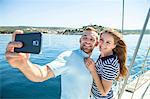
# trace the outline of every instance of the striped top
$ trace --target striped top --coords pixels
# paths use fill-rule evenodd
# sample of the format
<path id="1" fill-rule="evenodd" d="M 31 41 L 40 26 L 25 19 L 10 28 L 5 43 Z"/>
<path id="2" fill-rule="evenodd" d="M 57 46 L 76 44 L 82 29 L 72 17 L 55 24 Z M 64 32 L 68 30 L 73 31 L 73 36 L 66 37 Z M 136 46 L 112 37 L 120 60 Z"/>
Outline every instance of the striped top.
<path id="1" fill-rule="evenodd" d="M 115 80 L 116 77 L 118 77 L 119 73 L 120 66 L 118 61 L 118 57 L 115 55 L 109 55 L 111 56 L 102 57 L 100 56 L 96 63 L 96 69 L 98 74 L 100 78 L 101 79 L 109 81 L 110 80 Z M 92 89 L 93 97 L 94 95 L 95 99 L 112 99 L 113 95 L 112 87 L 111 89 L 106 96 L 101 96 L 101 95 L 95 83 L 96 82 L 93 82 Z"/>

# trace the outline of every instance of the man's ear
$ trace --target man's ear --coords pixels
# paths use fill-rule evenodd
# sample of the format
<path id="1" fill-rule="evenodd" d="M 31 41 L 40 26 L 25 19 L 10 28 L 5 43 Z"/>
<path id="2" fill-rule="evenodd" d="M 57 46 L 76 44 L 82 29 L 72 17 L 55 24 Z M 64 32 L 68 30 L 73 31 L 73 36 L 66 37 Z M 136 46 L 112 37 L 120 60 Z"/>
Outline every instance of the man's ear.
<path id="1" fill-rule="evenodd" d="M 95 46 L 97 47 L 99 43 L 100 42 L 96 41 Z"/>
<path id="2" fill-rule="evenodd" d="M 81 43 L 81 37 L 79 40 L 79 43 Z"/>

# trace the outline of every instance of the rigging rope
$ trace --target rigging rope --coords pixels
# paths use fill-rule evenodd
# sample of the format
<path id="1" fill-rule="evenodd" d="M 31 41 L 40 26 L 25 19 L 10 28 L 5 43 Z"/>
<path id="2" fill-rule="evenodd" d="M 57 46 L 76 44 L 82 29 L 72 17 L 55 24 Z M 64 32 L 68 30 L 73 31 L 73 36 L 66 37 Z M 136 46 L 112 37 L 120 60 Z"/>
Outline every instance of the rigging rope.
<path id="1" fill-rule="evenodd" d="M 125 79 L 124 83 L 122 87 L 122 89 L 118 96 L 118 99 L 121 99 L 121 97 L 127 84 L 128 79 L 129 77 L 130 71 L 134 63 L 137 53 L 141 43 L 145 30 L 150 16 L 150 7 L 148 11 L 148 12 L 144 25 L 141 33 L 137 44 L 136 48 L 134 52 L 133 57 L 130 64 L 129 68 L 129 72 L 126 78 Z"/>
<path id="2" fill-rule="evenodd" d="M 136 90 L 138 84 L 141 76 L 140 75 L 142 75 L 143 68 L 145 67 L 145 64 L 150 50 L 150 46 L 146 54 L 143 65 L 141 69 L 141 72 L 139 76 L 134 89 L 131 99 L 133 98 L 134 94 L 134 93 Z"/>

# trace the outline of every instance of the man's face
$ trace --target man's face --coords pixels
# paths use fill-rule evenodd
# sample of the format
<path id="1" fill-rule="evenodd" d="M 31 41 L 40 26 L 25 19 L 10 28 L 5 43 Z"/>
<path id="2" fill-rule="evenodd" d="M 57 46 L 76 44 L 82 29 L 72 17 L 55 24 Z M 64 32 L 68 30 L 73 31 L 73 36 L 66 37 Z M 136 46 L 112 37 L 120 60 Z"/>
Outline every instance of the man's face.
<path id="1" fill-rule="evenodd" d="M 82 50 L 88 54 L 91 54 L 95 46 L 97 45 L 98 41 L 98 36 L 96 32 L 92 31 L 85 31 L 83 35 L 81 36 L 80 41 L 80 46 L 81 50 Z"/>

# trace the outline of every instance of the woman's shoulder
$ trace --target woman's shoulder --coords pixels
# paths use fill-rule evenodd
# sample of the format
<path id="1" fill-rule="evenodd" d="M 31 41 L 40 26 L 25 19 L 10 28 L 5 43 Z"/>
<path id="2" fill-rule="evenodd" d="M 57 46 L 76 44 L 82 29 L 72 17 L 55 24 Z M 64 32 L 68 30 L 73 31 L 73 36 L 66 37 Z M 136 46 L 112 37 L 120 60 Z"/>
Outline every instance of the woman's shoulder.
<path id="1" fill-rule="evenodd" d="M 115 55 L 108 55 L 110 56 L 103 57 L 99 57 L 98 61 L 99 60 L 103 60 L 101 61 L 108 63 L 106 64 L 110 64 L 114 61 L 118 60 L 118 57 Z"/>
<path id="2" fill-rule="evenodd" d="M 104 66 L 106 68 L 118 68 L 119 66 L 119 61 L 117 56 L 115 55 L 110 55 L 110 56 L 99 58 L 98 62 L 99 61 L 101 61 L 101 62 Z"/>

